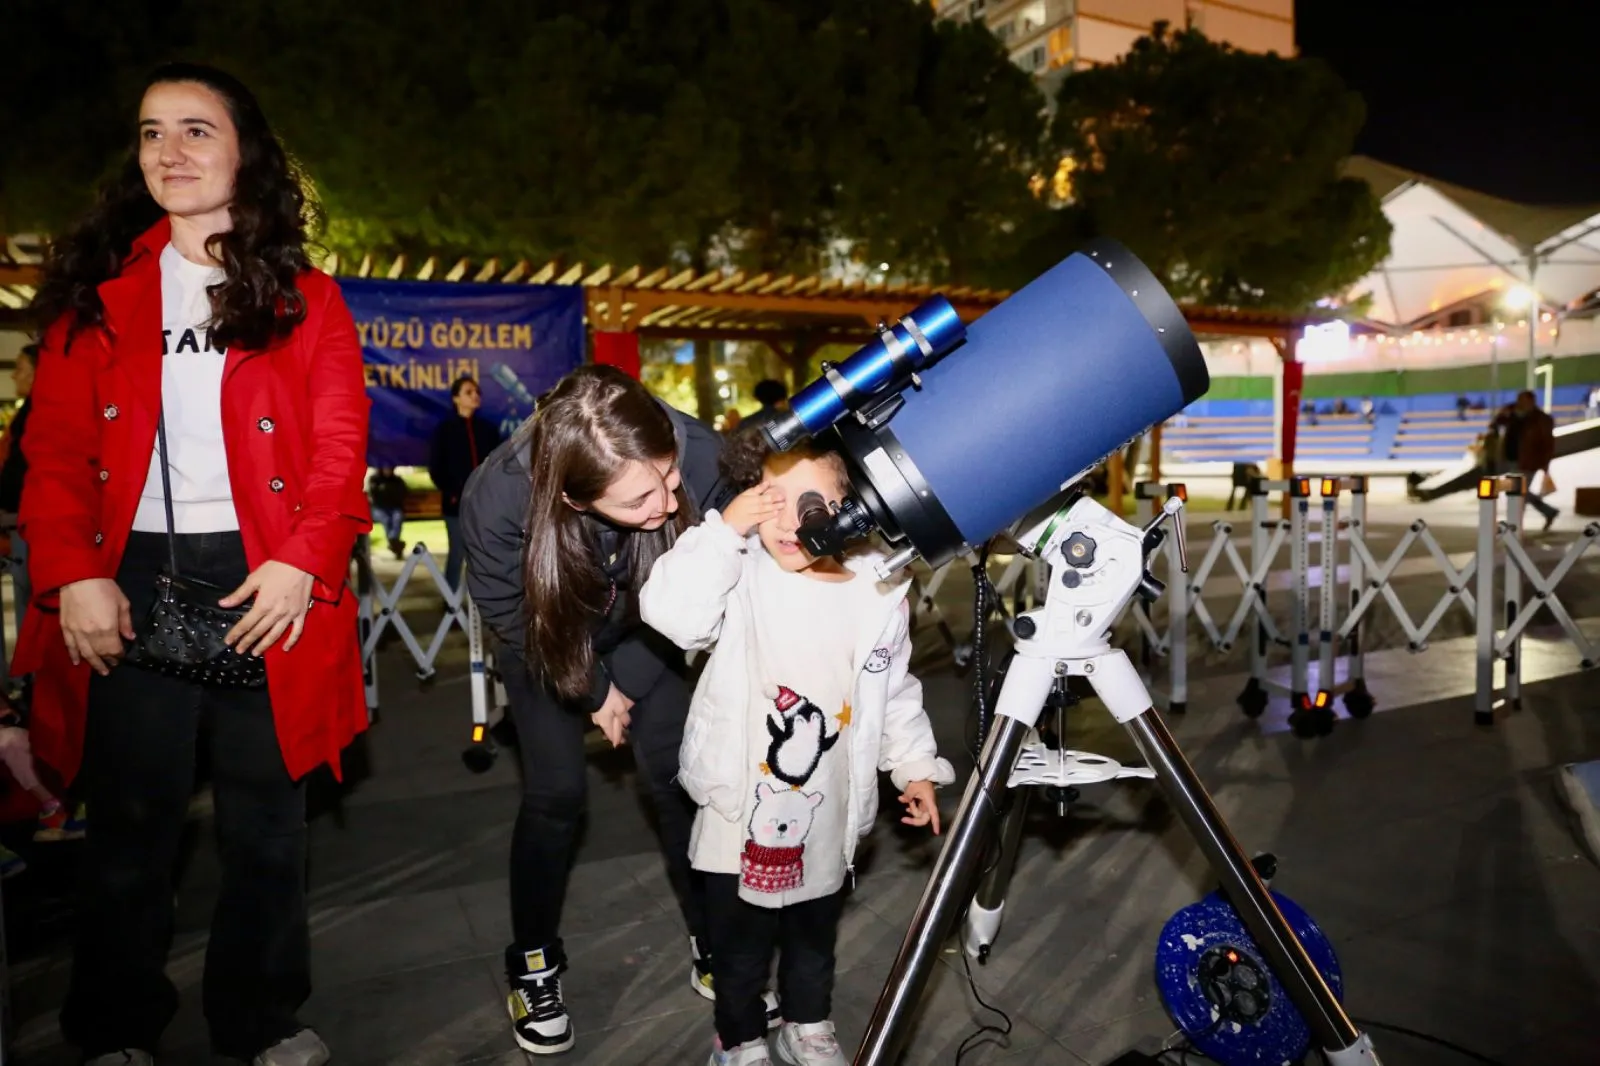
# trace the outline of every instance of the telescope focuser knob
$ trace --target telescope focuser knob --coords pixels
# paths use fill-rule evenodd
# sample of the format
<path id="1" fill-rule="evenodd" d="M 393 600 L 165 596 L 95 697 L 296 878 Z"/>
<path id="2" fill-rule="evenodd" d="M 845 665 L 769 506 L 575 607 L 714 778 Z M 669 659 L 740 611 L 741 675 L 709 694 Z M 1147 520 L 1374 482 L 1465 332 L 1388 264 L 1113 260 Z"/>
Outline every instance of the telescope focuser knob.
<path id="1" fill-rule="evenodd" d="M 1063 547 L 1063 556 L 1067 564 L 1076 569 L 1086 569 L 1094 564 L 1096 549 L 1095 541 L 1082 532 L 1074 532 L 1068 539 Z"/>

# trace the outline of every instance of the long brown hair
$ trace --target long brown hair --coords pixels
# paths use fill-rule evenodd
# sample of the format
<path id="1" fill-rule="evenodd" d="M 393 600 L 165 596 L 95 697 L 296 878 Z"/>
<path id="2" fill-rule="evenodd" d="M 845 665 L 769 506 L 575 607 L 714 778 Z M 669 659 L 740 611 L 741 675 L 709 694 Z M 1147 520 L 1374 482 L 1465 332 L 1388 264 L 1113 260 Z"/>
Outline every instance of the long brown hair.
<path id="1" fill-rule="evenodd" d="M 238 79 L 219 69 L 198 64 L 174 63 L 157 68 L 144 82 L 145 91 L 158 84 L 191 82 L 203 85 L 222 99 L 237 130 L 240 156 L 230 213 L 232 228 L 208 239 L 207 248 L 221 263 L 225 279 L 211 290 L 215 337 L 221 345 L 260 348 L 288 336 L 305 317 L 304 299 L 295 285 L 298 275 L 309 268 L 308 230 L 320 227 L 320 205 L 307 200 L 299 171 L 272 131 L 254 95 Z M 101 325 L 105 312 L 96 287 L 120 272 L 137 239 L 165 214 L 147 190 L 135 144 L 100 191 L 98 201 L 77 226 L 52 242 L 30 310 L 42 328 L 69 314 L 72 332 Z"/>
<path id="2" fill-rule="evenodd" d="M 577 699 L 589 691 L 594 656 L 589 627 L 607 610 L 607 584 L 580 514 L 566 500 L 582 506 L 595 502 L 631 461 L 677 460 L 677 441 L 671 418 L 643 386 L 615 367 L 592 365 L 576 369 L 540 400 L 530 431 L 531 494 L 526 523 L 525 585 L 530 659 L 559 698 Z M 674 543 L 678 535 L 694 521 L 693 503 L 681 484 L 676 491 L 678 509 L 659 530 L 630 532 L 629 556 L 630 588 L 636 592 L 644 583 L 655 560 Z"/>

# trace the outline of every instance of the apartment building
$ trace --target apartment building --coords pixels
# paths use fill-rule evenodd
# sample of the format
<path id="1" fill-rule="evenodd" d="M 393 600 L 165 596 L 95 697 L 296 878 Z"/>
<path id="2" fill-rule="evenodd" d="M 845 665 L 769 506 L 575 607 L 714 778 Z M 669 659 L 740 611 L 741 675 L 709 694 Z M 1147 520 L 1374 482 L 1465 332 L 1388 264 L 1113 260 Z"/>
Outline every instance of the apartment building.
<path id="1" fill-rule="evenodd" d="M 1072 71 L 1117 60 L 1140 37 L 1148 34 L 1156 23 L 1163 21 L 1175 27 L 1191 26 L 1212 38 L 1245 50 L 1295 55 L 1293 0 L 930 0 L 940 18 L 982 21 L 1007 48 L 1014 64 L 1048 82 Z"/>

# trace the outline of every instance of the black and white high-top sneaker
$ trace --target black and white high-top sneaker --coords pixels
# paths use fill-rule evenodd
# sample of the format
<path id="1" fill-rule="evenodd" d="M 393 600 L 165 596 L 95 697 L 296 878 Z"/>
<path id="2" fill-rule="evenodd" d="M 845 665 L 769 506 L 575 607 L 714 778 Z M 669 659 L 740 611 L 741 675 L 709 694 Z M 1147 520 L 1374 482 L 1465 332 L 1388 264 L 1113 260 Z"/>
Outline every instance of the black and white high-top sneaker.
<path id="1" fill-rule="evenodd" d="M 566 969 L 566 958 L 557 950 L 537 949 L 523 953 L 519 964 L 510 975 L 510 991 L 507 998 L 507 1008 L 513 1022 L 513 1033 L 519 1047 L 530 1054 L 543 1055 L 565 1052 L 573 1047 L 575 1040 L 572 1025 L 562 997 L 561 975 Z"/>
<path id="2" fill-rule="evenodd" d="M 710 954 L 704 950 L 699 939 L 691 935 L 690 939 L 692 957 L 691 986 L 696 993 L 708 1000 L 715 1001 L 715 995 Z M 766 1010 L 767 1026 L 769 1030 L 776 1029 L 783 1021 L 780 1005 L 776 993 L 769 989 L 763 992 L 763 999 Z"/>

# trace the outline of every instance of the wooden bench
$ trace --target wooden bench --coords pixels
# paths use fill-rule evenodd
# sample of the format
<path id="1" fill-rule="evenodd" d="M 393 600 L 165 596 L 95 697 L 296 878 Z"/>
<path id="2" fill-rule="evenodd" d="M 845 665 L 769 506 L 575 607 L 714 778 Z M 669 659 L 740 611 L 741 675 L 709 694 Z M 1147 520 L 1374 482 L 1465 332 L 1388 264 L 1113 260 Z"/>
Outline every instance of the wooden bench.
<path id="1" fill-rule="evenodd" d="M 442 496 L 438 490 L 421 491 L 413 489 L 406 497 L 403 506 L 403 516 L 406 521 L 436 520 L 442 518 Z"/>

